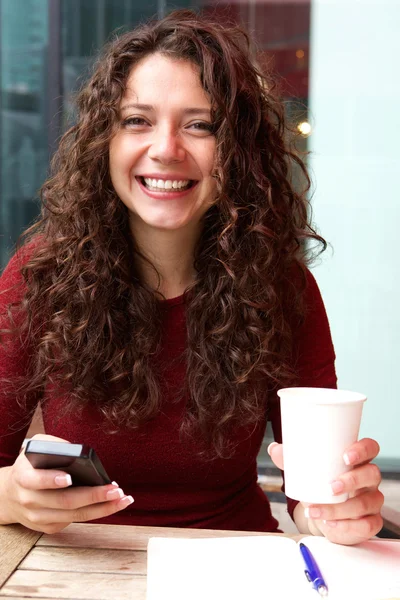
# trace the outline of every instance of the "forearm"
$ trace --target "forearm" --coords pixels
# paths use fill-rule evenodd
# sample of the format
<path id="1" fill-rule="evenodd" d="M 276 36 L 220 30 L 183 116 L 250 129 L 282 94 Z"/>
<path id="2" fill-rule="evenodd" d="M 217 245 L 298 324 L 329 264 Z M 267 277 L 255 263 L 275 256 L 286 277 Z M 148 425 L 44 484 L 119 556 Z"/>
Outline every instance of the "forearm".
<path id="1" fill-rule="evenodd" d="M 12 467 L 2 467 L 0 470 L 0 525 L 10 524 L 16 522 L 12 518 L 7 509 L 8 503 L 9 483 L 9 473 Z"/>

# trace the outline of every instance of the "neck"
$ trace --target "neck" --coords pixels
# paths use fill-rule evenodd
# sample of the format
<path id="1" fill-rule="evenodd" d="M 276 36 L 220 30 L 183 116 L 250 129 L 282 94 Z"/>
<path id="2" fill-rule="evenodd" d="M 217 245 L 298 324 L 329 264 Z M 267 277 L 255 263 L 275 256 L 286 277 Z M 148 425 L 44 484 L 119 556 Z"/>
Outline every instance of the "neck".
<path id="1" fill-rule="evenodd" d="M 195 227 L 185 228 L 181 230 L 156 230 L 152 228 L 148 228 L 141 223 L 139 228 L 134 224 L 130 224 L 136 245 L 141 253 L 147 260 L 138 255 L 137 259 L 139 271 L 143 279 L 151 288 L 160 293 L 166 298 L 172 298 L 182 295 L 188 286 L 194 281 L 195 275 L 193 264 L 195 247 L 201 232 L 199 224 Z"/>

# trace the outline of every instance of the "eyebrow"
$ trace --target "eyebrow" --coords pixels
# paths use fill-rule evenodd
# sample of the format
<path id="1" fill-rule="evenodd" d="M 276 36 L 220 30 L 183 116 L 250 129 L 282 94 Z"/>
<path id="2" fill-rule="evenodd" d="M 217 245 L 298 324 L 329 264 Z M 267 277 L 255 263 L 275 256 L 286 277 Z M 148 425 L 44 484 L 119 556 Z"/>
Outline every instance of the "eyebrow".
<path id="1" fill-rule="evenodd" d="M 152 112 L 154 111 L 154 107 L 150 105 L 146 104 L 140 104 L 132 103 L 122 106 L 120 110 L 121 113 L 132 108 L 143 111 Z M 210 109 L 202 108 L 193 107 L 189 108 L 185 108 L 182 112 L 186 115 L 195 115 L 200 114 L 210 116 L 211 112 Z"/>

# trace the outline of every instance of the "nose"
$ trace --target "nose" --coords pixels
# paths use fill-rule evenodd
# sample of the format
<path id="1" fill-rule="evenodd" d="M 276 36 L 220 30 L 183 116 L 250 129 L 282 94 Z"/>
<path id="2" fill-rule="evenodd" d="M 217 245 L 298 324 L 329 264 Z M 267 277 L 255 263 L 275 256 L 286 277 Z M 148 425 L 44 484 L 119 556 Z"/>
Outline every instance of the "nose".
<path id="1" fill-rule="evenodd" d="M 158 128 L 154 131 L 151 144 L 148 151 L 148 154 L 151 159 L 164 164 L 169 164 L 183 161 L 186 154 L 182 141 L 177 133 L 170 127 L 167 126 Z"/>

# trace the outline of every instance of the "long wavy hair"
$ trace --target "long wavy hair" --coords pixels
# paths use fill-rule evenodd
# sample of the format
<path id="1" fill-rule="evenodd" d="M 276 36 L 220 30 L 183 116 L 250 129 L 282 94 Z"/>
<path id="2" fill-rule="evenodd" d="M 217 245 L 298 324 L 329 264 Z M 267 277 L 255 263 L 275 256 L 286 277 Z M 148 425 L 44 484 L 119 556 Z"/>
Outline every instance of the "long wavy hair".
<path id="1" fill-rule="evenodd" d="M 235 25 L 224 26 L 188 10 L 178 10 L 159 21 L 149 22 L 111 40 L 95 65 L 92 76 L 77 97 L 77 123 L 64 134 L 52 163 L 52 173 L 41 189 L 42 210 L 37 222 L 24 233 L 23 242 L 31 250 L 22 268 L 25 287 L 23 299 L 8 312 L 14 315 L 14 328 L 34 349 L 30 371 L 19 384 L 20 400 L 30 394 L 42 394 L 48 385 L 68 390 L 68 406 L 75 409 L 94 402 L 115 432 L 121 424 L 135 428 L 157 415 L 163 402 L 160 392 L 161 373 L 153 366 L 160 347 L 162 302 L 140 278 L 136 258 L 138 252 L 128 224 L 128 211 L 113 189 L 109 169 L 109 145 L 120 118 L 119 107 L 131 70 L 142 59 L 154 53 L 190 61 L 199 67 L 201 83 L 210 98 L 216 143 L 215 176 L 217 183 L 217 200 L 204 217 L 204 228 L 194 256 L 196 279 L 185 294 L 187 332 L 185 396 L 187 404 L 180 431 L 198 436 L 204 450 L 221 457 L 230 453 L 229 433 L 237 426 L 254 427 L 265 412 L 277 386 L 290 385 L 295 379 L 292 350 L 294 332 L 301 320 L 306 252 L 310 240 L 324 249 L 326 244 L 310 225 L 307 195 L 310 183 L 303 160 L 288 144 L 289 135 L 275 79 L 259 69 L 247 33 Z M 305 182 L 301 191 L 292 184 L 295 169 Z M 15 319 L 15 311 L 24 318 Z"/>

